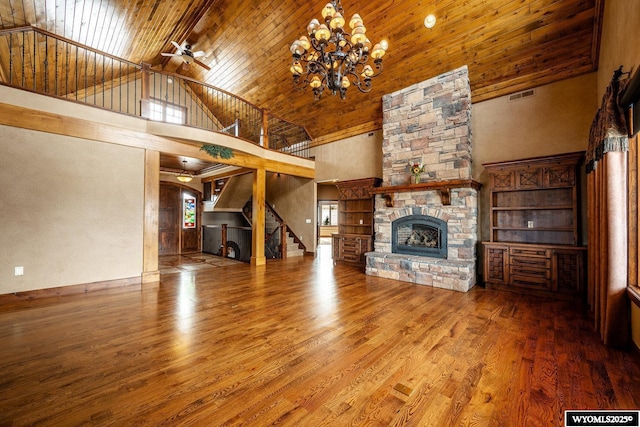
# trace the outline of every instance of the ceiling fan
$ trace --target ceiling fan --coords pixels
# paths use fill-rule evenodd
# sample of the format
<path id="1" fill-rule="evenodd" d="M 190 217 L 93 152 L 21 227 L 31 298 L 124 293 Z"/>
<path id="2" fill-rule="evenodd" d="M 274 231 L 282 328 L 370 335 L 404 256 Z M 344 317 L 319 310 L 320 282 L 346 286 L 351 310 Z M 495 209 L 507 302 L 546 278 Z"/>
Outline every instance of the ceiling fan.
<path id="1" fill-rule="evenodd" d="M 170 41 L 177 48 L 177 53 L 170 53 L 162 52 L 161 55 L 171 57 L 181 57 L 185 64 L 195 63 L 200 66 L 207 70 L 211 68 L 196 58 L 204 56 L 206 54 L 202 51 L 191 52 L 191 46 L 185 42 L 182 47 L 174 41 Z"/>

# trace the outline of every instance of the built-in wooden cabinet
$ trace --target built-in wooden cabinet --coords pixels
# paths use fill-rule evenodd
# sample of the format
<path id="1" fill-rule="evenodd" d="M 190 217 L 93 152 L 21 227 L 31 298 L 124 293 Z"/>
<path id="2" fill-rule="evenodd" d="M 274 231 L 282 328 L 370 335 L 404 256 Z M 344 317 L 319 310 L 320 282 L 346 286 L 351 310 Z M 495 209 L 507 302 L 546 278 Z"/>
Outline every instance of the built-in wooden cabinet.
<path id="1" fill-rule="evenodd" d="M 487 286 L 528 292 L 552 296 L 579 297 L 583 290 L 585 249 L 580 242 L 579 188 L 580 176 L 579 169 L 584 152 L 577 152 L 554 156 L 487 164 L 483 165 L 489 174 L 490 208 L 490 242 L 484 242 L 484 279 Z"/>
<path id="2" fill-rule="evenodd" d="M 371 192 L 372 189 L 379 186 L 381 181 L 378 177 L 364 179 L 336 182 L 339 196 L 338 217 L 338 233 L 332 235 L 332 252 L 334 261 L 342 261 L 360 264 L 364 264 L 365 260 L 364 254 L 373 250 L 373 234 L 374 196 Z"/>

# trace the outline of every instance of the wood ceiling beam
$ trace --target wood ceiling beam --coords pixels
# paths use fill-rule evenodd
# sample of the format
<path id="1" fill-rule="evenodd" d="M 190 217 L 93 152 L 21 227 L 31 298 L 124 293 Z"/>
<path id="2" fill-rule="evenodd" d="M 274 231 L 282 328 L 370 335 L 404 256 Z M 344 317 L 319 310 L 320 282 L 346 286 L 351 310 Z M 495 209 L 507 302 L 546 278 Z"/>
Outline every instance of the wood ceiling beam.
<path id="1" fill-rule="evenodd" d="M 164 153 L 187 156 L 206 161 L 213 161 L 212 157 L 200 149 L 205 141 L 193 141 L 176 138 L 164 137 L 73 117 L 66 116 L 4 103 L 0 103 L 0 124 L 4 125 L 102 142 L 158 151 Z M 260 169 L 307 178 L 315 178 L 315 169 L 285 162 L 261 157 L 243 152 L 233 148 L 234 157 L 227 159 L 217 158 L 214 162 L 254 169 Z M 232 140 L 232 137 L 221 135 Z"/>

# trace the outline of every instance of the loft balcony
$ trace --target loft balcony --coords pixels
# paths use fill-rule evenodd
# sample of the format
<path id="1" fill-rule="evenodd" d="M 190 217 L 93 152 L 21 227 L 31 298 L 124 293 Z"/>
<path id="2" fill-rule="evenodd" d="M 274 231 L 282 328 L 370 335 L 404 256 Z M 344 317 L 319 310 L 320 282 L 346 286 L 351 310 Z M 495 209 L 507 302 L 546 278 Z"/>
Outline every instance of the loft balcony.
<path id="1" fill-rule="evenodd" d="M 310 158 L 311 138 L 305 128 L 283 119 L 235 95 L 215 87 L 178 74 L 168 73 L 154 69 L 145 64 L 135 64 L 34 27 L 22 27 L 0 31 L 0 84 L 90 106 L 149 120 L 180 125 L 234 136 L 260 147 L 304 158 Z"/>

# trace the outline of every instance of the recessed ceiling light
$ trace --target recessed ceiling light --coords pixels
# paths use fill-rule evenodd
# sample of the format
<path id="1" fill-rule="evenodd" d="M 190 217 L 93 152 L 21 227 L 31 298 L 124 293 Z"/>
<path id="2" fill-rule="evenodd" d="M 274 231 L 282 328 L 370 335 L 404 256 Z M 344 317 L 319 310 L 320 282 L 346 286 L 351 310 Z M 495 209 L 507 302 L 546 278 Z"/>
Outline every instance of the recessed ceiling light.
<path id="1" fill-rule="evenodd" d="M 424 24 L 426 28 L 430 28 L 429 29 L 434 27 L 436 23 L 436 19 L 435 15 L 431 14 L 429 14 L 424 20 Z"/>

